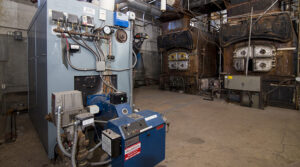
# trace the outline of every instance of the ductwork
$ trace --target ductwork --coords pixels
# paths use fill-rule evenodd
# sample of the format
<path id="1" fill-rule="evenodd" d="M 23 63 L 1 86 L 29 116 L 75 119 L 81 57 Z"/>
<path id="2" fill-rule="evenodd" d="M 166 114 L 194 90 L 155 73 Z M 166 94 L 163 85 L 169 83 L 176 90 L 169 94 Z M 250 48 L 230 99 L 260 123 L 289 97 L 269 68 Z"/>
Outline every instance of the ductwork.
<path id="1" fill-rule="evenodd" d="M 201 1 L 195 1 L 191 2 L 189 6 L 190 8 L 191 9 L 199 6 L 204 5 L 204 2 L 200 0 Z"/>
<path id="2" fill-rule="evenodd" d="M 158 7 L 152 5 L 145 2 L 144 2 L 137 0 L 116 0 L 116 3 L 118 3 L 118 8 L 121 9 L 127 6 L 130 8 L 131 8 L 144 12 L 153 16 L 160 16 L 162 13 Z"/>

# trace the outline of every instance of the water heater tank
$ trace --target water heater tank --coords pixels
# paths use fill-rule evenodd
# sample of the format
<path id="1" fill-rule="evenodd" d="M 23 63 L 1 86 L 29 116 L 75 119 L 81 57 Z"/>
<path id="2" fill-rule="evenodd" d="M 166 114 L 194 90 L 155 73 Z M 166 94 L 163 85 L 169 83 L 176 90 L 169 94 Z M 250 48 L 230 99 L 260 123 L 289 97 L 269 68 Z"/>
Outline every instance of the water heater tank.
<path id="1" fill-rule="evenodd" d="M 99 7 L 107 10 L 114 11 L 115 4 L 115 0 L 100 0 L 99 5 Z"/>

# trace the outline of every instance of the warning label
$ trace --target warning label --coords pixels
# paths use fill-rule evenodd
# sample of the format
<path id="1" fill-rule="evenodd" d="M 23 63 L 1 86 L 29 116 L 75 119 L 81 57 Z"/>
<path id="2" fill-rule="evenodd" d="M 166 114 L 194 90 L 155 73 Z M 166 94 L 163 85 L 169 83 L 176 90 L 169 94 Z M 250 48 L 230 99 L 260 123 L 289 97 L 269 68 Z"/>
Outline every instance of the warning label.
<path id="1" fill-rule="evenodd" d="M 140 154 L 141 150 L 141 142 L 138 143 L 133 145 L 125 149 L 125 161 L 130 159 L 134 157 L 139 154 Z"/>

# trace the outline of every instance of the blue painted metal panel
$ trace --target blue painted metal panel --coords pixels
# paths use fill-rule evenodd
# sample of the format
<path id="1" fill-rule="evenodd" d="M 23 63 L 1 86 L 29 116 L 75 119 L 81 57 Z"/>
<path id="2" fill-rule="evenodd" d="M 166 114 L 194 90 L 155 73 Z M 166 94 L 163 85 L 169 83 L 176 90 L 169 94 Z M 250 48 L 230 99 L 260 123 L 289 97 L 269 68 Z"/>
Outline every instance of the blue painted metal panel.
<path id="1" fill-rule="evenodd" d="M 132 114 L 132 110 L 129 104 L 127 103 L 115 105 L 110 103 L 110 99 L 109 96 L 103 95 L 92 95 L 87 97 L 87 105 L 96 105 L 98 106 L 100 110 L 99 114 L 95 115 L 95 118 L 101 120 L 109 120 L 115 118 L 124 116 L 130 114 Z M 123 114 L 122 111 L 123 109 L 127 109 L 128 113 L 127 114 Z"/>
<path id="2" fill-rule="evenodd" d="M 123 140 L 122 141 L 122 145 L 121 147 L 122 151 L 122 155 L 112 160 L 112 167 L 153 167 L 165 159 L 165 148 L 166 126 L 164 120 L 160 114 L 152 111 L 142 111 L 135 114 L 141 115 L 145 119 L 147 124 L 150 128 L 146 131 L 139 134 L 139 142 L 141 142 L 141 151 L 139 154 L 128 160 L 125 160 L 125 139 L 124 141 L 125 136 L 121 128 L 122 126 L 138 121 L 133 119 L 126 116 L 121 117 L 117 119 L 109 121 L 107 128 L 108 128 L 121 135 Z M 150 117 L 154 118 L 147 121 L 146 119 Z M 157 117 L 152 117 L 155 116 Z"/>
<path id="3" fill-rule="evenodd" d="M 47 58 L 46 60 L 47 52 L 47 36 L 46 32 L 47 24 L 47 6 L 45 3 L 38 12 L 36 16 L 34 17 L 35 21 L 33 23 L 30 27 L 28 35 L 29 39 L 30 38 L 28 46 L 29 60 L 28 58 L 29 64 L 29 89 L 30 87 L 29 94 L 29 113 L 34 126 L 35 126 L 41 140 L 46 150 L 49 150 L 48 143 L 48 124 L 45 119 L 45 115 L 49 112 L 47 112 Z"/>
<path id="4" fill-rule="evenodd" d="M 116 26 L 125 27 L 125 28 L 129 27 L 129 23 L 128 19 L 124 20 L 120 19 L 118 15 L 125 15 L 123 13 L 115 12 L 114 12 L 114 25 Z"/>

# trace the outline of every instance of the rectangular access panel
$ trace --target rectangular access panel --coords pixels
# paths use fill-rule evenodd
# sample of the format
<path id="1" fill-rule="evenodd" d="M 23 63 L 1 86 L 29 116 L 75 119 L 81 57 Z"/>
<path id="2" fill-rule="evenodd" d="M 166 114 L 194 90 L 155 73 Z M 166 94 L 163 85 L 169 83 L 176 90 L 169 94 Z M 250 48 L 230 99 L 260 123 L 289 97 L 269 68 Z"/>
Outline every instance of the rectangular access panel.
<path id="1" fill-rule="evenodd" d="M 224 77 L 226 78 L 224 79 L 225 83 L 224 82 L 226 90 L 227 89 L 236 90 L 247 91 L 260 92 L 261 90 L 261 77 L 259 76 L 249 76 L 233 75 L 229 75 Z"/>

